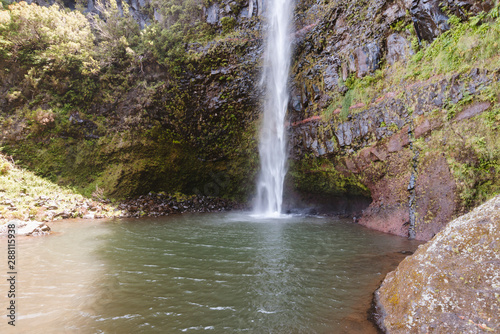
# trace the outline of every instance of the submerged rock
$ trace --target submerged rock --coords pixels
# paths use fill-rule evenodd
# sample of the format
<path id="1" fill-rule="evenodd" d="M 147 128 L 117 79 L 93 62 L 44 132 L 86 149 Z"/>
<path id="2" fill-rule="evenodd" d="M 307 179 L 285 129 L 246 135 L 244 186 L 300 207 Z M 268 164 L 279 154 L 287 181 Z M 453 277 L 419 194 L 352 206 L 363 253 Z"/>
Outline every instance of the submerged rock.
<path id="1" fill-rule="evenodd" d="M 405 259 L 394 272 L 389 273 L 375 294 L 378 322 L 381 328 L 388 333 L 471 333 L 498 332 L 500 328 L 500 266 L 500 195 L 469 213 L 451 222 L 428 243 L 420 247 L 414 255 Z"/>

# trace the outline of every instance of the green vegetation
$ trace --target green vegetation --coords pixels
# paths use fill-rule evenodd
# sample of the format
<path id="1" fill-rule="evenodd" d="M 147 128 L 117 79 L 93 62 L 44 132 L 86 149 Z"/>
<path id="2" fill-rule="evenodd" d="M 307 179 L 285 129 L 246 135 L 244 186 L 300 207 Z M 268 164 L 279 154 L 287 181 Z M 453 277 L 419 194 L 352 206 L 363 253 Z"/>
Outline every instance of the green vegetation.
<path id="1" fill-rule="evenodd" d="M 500 182 L 497 177 L 500 166 L 500 143 L 498 135 L 498 120 L 493 127 L 489 120 L 498 116 L 500 110 L 496 107 L 480 116 L 466 122 L 461 122 L 451 125 L 449 124 L 433 134 L 428 142 L 420 140 L 415 144 L 424 156 L 429 151 L 437 151 L 446 143 L 447 149 L 445 154 L 452 173 L 456 181 L 461 202 L 464 208 L 470 209 L 482 203 L 500 193 Z"/>
<path id="2" fill-rule="evenodd" d="M 434 76 L 466 73 L 474 68 L 481 68 L 491 70 L 497 70 L 500 66 L 500 23 L 499 6 L 497 6 L 488 13 L 482 13 L 463 22 L 454 16 L 450 16 L 449 22 L 451 29 L 440 35 L 428 46 L 419 46 L 412 24 L 403 28 L 403 21 L 396 22 L 392 28 L 397 31 L 405 29 L 411 32 L 412 40 L 412 48 L 415 53 L 406 63 L 399 62 L 390 67 L 383 68 L 377 71 L 372 75 L 361 78 L 351 75 L 344 83 L 349 90 L 344 96 L 336 95 L 331 103 L 332 107 L 326 109 L 325 116 L 331 117 L 330 111 L 337 108 L 333 106 L 342 106 L 341 119 L 345 119 L 350 112 L 348 106 L 363 103 L 367 105 L 385 93 L 390 92 L 397 87 L 405 86 L 414 81 L 426 80 Z M 471 100 L 464 100 L 460 105 L 450 109 L 449 119 L 453 117 L 457 107 L 461 106 Z M 364 110 L 356 108 L 356 112 Z"/>
<path id="3" fill-rule="evenodd" d="M 459 73 L 463 73 L 471 70 L 472 68 L 477 67 L 493 70 L 500 66 L 499 48 L 500 28 L 500 20 L 498 14 L 498 7 L 496 7 L 488 14 L 482 13 L 477 16 L 471 17 L 467 22 L 462 22 L 455 16 L 450 17 L 449 22 L 451 29 L 438 36 L 430 46 L 421 50 L 415 54 L 410 62 L 406 72 L 406 77 L 414 77 L 420 79 L 426 79 L 434 75 L 452 72 Z"/>
<path id="4" fill-rule="evenodd" d="M 341 112 L 339 115 L 341 120 L 345 120 L 351 112 L 350 107 L 361 103 L 367 106 L 387 87 L 387 71 L 382 69 L 377 71 L 371 76 L 366 76 L 362 78 L 356 78 L 355 74 L 353 74 L 346 80 L 345 85 L 348 89 L 344 96 L 337 95 L 326 110 L 325 116 L 331 116 L 330 109 L 334 109 L 335 106 L 341 106 Z M 366 108 L 358 108 L 357 112 L 364 110 Z"/>
<path id="5" fill-rule="evenodd" d="M 59 101 L 66 103 L 80 104 L 92 96 L 92 87 L 88 81 L 99 71 L 99 67 L 94 48 L 94 38 L 87 20 L 81 13 L 61 11 L 57 6 L 41 7 L 33 4 L 29 5 L 24 2 L 9 5 L 9 10 L 0 10 L 0 61 L 4 66 L 0 77 L 15 76 L 19 71 L 24 72 L 24 78 L 17 88 L 12 87 L 8 99 L 20 103 L 29 99 L 32 104 L 37 101 L 47 103 L 56 99 L 45 94 L 38 95 L 37 92 L 47 91 L 55 93 L 61 97 Z"/>
<path id="6" fill-rule="evenodd" d="M 55 216 L 80 217 L 87 212 L 90 207 L 99 208 L 99 215 L 107 217 L 116 216 L 120 214 L 113 206 L 104 204 L 99 204 L 76 193 L 71 189 L 66 187 L 62 187 L 51 182 L 15 165 L 4 155 L 0 153 L 0 221 L 12 219 L 35 219 L 40 221 L 49 220 Z M 98 194 L 100 188 L 94 188 L 94 195 Z"/>
<path id="7" fill-rule="evenodd" d="M 92 53 L 94 41 L 94 36 L 91 32 L 89 23 L 81 13 L 60 11 L 57 6 L 45 7 L 38 6 L 34 4 L 30 5 L 24 2 L 9 6 L 9 10 L 0 11 L 0 58 L 21 62 L 32 67 L 33 70 L 29 72 L 30 80 L 35 84 L 40 80 L 44 73 L 58 71 L 62 72 L 77 71 L 83 74 L 97 73 L 98 67 Z"/>
<path id="8" fill-rule="evenodd" d="M 221 20 L 221 21 L 223 32 L 227 34 L 228 33 L 233 30 L 236 24 L 236 19 L 232 17 L 223 17 Z"/>
<path id="9" fill-rule="evenodd" d="M 349 114 L 349 111 L 352 104 L 353 96 L 353 90 L 349 90 L 345 95 L 343 99 L 342 100 L 342 105 L 341 114 L 340 112 L 341 119 L 345 120 Z"/>
<path id="10" fill-rule="evenodd" d="M 0 116 L 3 151 L 15 157 L 16 163 L 57 184 L 71 187 L 85 196 L 91 196 L 97 187 L 106 196 L 121 198 L 157 191 L 187 193 L 205 192 L 205 185 L 213 183 L 214 174 L 232 180 L 221 185 L 218 195 L 242 199 L 252 190 L 253 183 L 245 181 L 254 177 L 256 155 L 254 135 L 255 129 L 251 123 L 253 107 L 243 99 L 230 93 L 237 87 L 241 69 L 233 65 L 235 55 L 240 53 L 246 42 L 229 42 L 222 40 L 202 53 L 186 52 L 187 43 L 207 40 L 216 28 L 201 22 L 201 1 L 174 1 L 156 6 L 162 19 L 140 30 L 124 2 L 120 8 L 115 0 L 95 4 L 101 16 L 94 16 L 89 20 L 79 12 L 63 10 L 57 6 L 43 7 L 22 2 L 0 11 L 0 81 L 9 88 Z M 203 81 L 195 82 L 193 73 L 200 73 L 210 78 L 211 70 L 226 66 L 231 70 L 226 74 L 211 78 L 219 105 L 208 111 L 200 105 L 200 98 L 205 98 L 200 89 L 207 89 Z M 236 23 L 231 20 L 224 20 L 226 29 Z"/>

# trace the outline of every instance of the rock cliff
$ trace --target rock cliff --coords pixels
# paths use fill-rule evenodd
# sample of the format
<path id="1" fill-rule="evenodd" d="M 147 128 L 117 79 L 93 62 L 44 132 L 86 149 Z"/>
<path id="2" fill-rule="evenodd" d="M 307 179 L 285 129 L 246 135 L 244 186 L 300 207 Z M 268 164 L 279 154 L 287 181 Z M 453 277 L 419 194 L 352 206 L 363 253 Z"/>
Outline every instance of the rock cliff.
<path id="1" fill-rule="evenodd" d="M 445 226 L 447 222 L 498 192 L 498 184 L 494 179 L 498 172 L 498 127 L 488 125 L 487 118 L 496 113 L 498 68 L 471 62 L 460 69 L 459 61 L 447 71 L 426 69 L 416 60 L 429 51 L 425 45 L 431 44 L 430 49 L 444 47 L 450 40 L 459 39 L 456 24 L 451 29 L 447 19 L 473 21 L 474 15 L 492 8 L 489 2 L 449 2 L 445 3 L 413 1 L 401 2 L 367 1 L 343 3 L 331 2 L 323 7 L 320 15 L 315 5 L 305 9 L 303 16 L 315 18 L 299 25 L 290 104 L 291 174 L 294 186 L 306 193 L 338 195 L 351 194 L 371 197 L 372 203 L 362 214 L 360 223 L 374 229 L 427 241 Z M 428 66 L 438 68 L 443 59 L 433 58 Z M 473 52 L 470 44 L 461 53 Z M 487 146 L 488 158 L 481 153 Z M 421 68 L 429 74 L 421 76 Z M 482 172 L 481 161 L 486 162 Z M 480 137 L 483 144 L 476 145 Z"/>

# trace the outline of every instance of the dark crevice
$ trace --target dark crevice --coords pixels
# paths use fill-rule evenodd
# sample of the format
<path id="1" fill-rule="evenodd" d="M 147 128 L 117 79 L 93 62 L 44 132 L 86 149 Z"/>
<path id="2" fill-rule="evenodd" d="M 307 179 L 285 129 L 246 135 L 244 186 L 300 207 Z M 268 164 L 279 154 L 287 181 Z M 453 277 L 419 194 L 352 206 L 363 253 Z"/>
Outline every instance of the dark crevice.
<path id="1" fill-rule="evenodd" d="M 418 172 L 418 165 L 419 153 L 418 149 L 414 145 L 414 139 L 413 126 L 414 128 L 413 120 L 410 120 L 408 131 L 408 136 L 410 143 L 410 148 L 414 154 L 412 161 L 412 167 L 410 179 L 408 187 L 409 195 L 409 222 L 408 237 L 411 241 L 416 238 L 416 232 L 415 228 L 416 224 L 416 183 Z"/>

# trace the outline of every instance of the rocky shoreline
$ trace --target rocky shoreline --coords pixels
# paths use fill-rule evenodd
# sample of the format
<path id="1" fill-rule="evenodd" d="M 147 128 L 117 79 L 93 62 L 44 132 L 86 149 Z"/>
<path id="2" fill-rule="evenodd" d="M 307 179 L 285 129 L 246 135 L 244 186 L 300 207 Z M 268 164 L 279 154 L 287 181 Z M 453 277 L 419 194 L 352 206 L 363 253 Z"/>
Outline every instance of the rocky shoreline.
<path id="1" fill-rule="evenodd" d="M 27 236 L 38 236 L 50 234 L 51 230 L 44 222 L 30 221 L 12 220 L 5 224 L 0 226 L 0 236 L 4 236 L 8 234 L 12 233 L 13 230 L 16 235 Z"/>
<path id="2" fill-rule="evenodd" d="M 16 165 L 12 158 L 0 154 L 1 171 L 0 176 L 0 226 L 5 223 L 13 221 L 36 222 L 46 222 L 60 219 L 79 218 L 88 219 L 142 217 L 148 216 L 155 217 L 188 212 L 216 212 L 247 208 L 243 204 L 223 198 L 200 195 L 186 195 L 179 193 L 170 195 L 163 192 L 158 193 L 150 192 L 146 195 L 130 198 L 120 201 L 112 201 L 103 196 L 102 189 L 97 187 L 90 197 L 76 193 L 73 189 L 62 187 L 36 175 Z"/>
<path id="3" fill-rule="evenodd" d="M 142 195 L 136 198 L 126 200 L 117 206 L 122 212 L 121 217 L 141 217 L 148 216 L 153 217 L 166 216 L 171 214 L 192 213 L 221 212 L 221 211 L 240 210 L 247 208 L 248 206 L 237 202 L 222 198 L 204 196 L 200 195 L 186 196 L 173 196 L 162 193 L 150 193 L 147 195 Z"/>
<path id="4" fill-rule="evenodd" d="M 138 197 L 125 200 L 118 204 L 113 204 L 108 200 L 95 200 L 85 199 L 80 201 L 76 199 L 72 204 L 65 200 L 63 205 L 56 199 L 51 199 L 45 196 L 36 197 L 28 205 L 44 211 L 43 218 L 38 220 L 34 215 L 27 215 L 20 219 L 12 219 L 0 218 L 0 235 L 7 235 L 7 224 L 16 224 L 16 235 L 31 235 L 36 236 L 50 233 L 50 229 L 44 222 L 73 218 L 93 219 L 112 218 L 131 218 L 167 216 L 173 214 L 218 212 L 247 209 L 247 205 L 226 199 L 199 195 L 187 196 L 149 193 Z M 15 200 L 4 200 L 0 204 L 8 206 L 10 212 L 16 217 Z"/>

